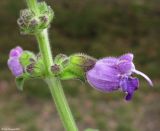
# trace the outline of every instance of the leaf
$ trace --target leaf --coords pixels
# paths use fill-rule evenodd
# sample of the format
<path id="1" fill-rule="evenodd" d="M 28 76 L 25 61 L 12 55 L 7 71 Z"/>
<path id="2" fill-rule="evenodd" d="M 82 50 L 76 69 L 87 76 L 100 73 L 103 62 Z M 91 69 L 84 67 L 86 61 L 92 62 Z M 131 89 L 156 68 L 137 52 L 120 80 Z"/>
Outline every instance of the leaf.
<path id="1" fill-rule="evenodd" d="M 16 79 L 16 83 L 18 90 L 23 91 L 23 87 L 25 79 L 26 78 L 21 77 L 17 77 Z"/>
<path id="2" fill-rule="evenodd" d="M 85 131 L 100 131 L 98 129 L 94 129 L 88 128 L 89 129 L 85 129 Z"/>

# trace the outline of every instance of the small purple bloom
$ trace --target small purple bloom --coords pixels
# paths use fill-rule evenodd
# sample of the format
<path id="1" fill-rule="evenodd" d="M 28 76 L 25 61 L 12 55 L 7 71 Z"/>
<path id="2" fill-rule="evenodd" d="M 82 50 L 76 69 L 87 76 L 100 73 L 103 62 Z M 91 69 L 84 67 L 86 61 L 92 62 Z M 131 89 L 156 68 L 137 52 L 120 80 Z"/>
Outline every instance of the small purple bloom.
<path id="1" fill-rule="evenodd" d="M 9 54 L 9 57 L 18 57 L 22 54 L 23 50 L 21 47 L 17 46 L 17 47 L 12 49 Z"/>
<path id="2" fill-rule="evenodd" d="M 11 50 L 9 54 L 8 65 L 9 68 L 12 72 L 14 76 L 18 77 L 22 75 L 23 73 L 23 68 L 21 64 L 20 63 L 19 59 L 22 53 L 23 53 L 23 49 L 22 48 L 18 46 L 18 47 L 15 48 Z"/>
<path id="3" fill-rule="evenodd" d="M 133 63 L 133 54 L 129 53 L 116 58 L 117 57 L 108 57 L 98 60 L 93 68 L 86 73 L 86 76 L 88 81 L 90 85 L 99 90 L 105 92 L 112 92 L 120 89 L 124 92 L 128 94 L 127 95 L 125 98 L 127 100 L 131 100 L 134 93 L 138 88 L 139 86 L 139 82 L 138 78 L 132 77 L 132 76 L 134 73 L 142 76 L 146 79 L 151 86 L 153 86 L 152 82 L 149 78 L 148 76 L 147 76 L 143 73 L 135 69 L 135 67 Z"/>

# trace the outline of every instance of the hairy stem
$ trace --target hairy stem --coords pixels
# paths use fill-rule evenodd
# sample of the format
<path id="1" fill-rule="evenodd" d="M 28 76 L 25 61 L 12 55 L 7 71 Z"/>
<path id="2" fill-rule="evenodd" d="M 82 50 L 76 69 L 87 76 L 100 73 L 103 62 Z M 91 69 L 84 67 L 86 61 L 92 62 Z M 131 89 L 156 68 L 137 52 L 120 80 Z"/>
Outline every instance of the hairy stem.
<path id="1" fill-rule="evenodd" d="M 51 51 L 48 35 L 47 29 L 46 29 L 41 32 L 36 34 L 36 38 L 38 42 L 40 51 L 45 67 L 46 73 L 45 80 L 47 83 L 49 87 L 53 98 L 56 105 L 56 107 L 59 113 L 61 119 L 66 130 L 67 131 L 78 131 L 78 128 L 77 128 L 73 117 L 66 99 L 59 78 L 55 77 L 53 77 L 51 72 L 50 68 L 53 64 L 52 54 Z M 27 0 L 27 4 L 30 9 L 36 14 L 38 14 L 37 0 Z"/>

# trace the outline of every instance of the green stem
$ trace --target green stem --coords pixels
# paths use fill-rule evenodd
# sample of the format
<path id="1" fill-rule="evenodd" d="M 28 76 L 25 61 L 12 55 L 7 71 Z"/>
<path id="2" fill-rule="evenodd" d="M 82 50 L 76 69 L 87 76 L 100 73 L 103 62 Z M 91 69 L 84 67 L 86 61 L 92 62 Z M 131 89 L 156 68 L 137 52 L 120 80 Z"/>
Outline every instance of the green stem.
<path id="1" fill-rule="evenodd" d="M 53 64 L 52 56 L 50 47 L 48 37 L 47 30 L 44 30 L 44 31 L 36 35 L 36 37 L 38 41 L 40 50 L 44 63 L 46 70 L 47 70 L 46 75 L 46 81 L 50 89 L 51 93 L 56 105 L 58 111 L 64 126 L 66 130 L 67 131 L 78 131 L 77 127 L 76 126 L 75 122 L 72 115 L 68 104 L 65 97 L 59 78 L 55 77 L 54 78 L 51 74 L 50 68 Z"/>
<path id="2" fill-rule="evenodd" d="M 46 81 L 48 84 L 53 97 L 56 105 L 57 109 L 59 109 L 59 113 L 64 126 L 65 126 L 66 131 L 78 131 L 78 130 L 75 123 L 70 110 L 66 100 L 60 80 L 57 78 L 47 78 Z"/>
<path id="3" fill-rule="evenodd" d="M 26 0 L 27 4 L 28 7 L 36 14 L 40 13 L 39 12 L 37 5 L 37 0 Z"/>
<path id="4" fill-rule="evenodd" d="M 45 68 L 47 72 L 46 74 L 47 76 L 51 74 L 51 73 L 50 69 L 53 64 L 53 61 L 51 49 L 49 41 L 47 29 L 46 29 L 41 32 L 37 34 L 36 35 L 37 40 L 39 44 L 39 48 L 44 62 Z"/>
<path id="5" fill-rule="evenodd" d="M 77 128 L 73 117 L 66 99 L 59 78 L 55 77 L 53 77 L 50 69 L 54 62 L 53 62 L 51 50 L 49 41 L 47 29 L 46 29 L 41 32 L 36 34 L 36 37 L 39 44 L 40 53 L 41 53 L 43 61 L 45 66 L 46 72 L 46 76 L 45 80 L 47 83 L 50 89 L 51 93 L 56 105 L 58 111 L 61 119 L 66 130 L 67 131 L 78 131 L 78 128 Z M 28 7 L 36 14 L 38 12 L 37 1 L 38 0 L 27 0 Z"/>

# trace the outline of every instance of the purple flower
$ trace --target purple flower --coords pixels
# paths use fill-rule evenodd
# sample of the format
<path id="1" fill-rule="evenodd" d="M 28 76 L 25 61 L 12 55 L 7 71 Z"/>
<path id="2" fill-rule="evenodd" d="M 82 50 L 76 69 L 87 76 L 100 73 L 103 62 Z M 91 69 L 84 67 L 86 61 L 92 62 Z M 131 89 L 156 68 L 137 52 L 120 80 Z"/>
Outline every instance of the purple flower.
<path id="1" fill-rule="evenodd" d="M 143 76 L 148 82 L 151 86 L 153 86 L 152 82 L 149 78 L 148 76 L 147 76 L 143 73 L 135 69 L 135 67 L 133 63 L 133 54 L 129 53 L 116 58 L 114 57 L 108 57 L 98 60 L 93 68 L 86 73 L 86 76 L 88 81 L 90 85 L 99 90 L 105 92 L 112 92 L 120 89 L 121 90 L 126 93 L 127 93 L 127 96 L 124 98 L 127 100 L 131 100 L 134 93 L 138 88 L 139 86 L 139 82 L 138 78 L 136 78 L 131 75 L 136 74 Z"/>
<path id="2" fill-rule="evenodd" d="M 8 65 L 9 69 L 11 70 L 14 76 L 18 77 L 22 75 L 23 73 L 23 68 L 21 64 L 20 63 L 19 58 L 23 52 L 23 49 L 22 48 L 18 46 L 18 47 L 15 48 L 11 50 L 9 54 Z"/>
<path id="3" fill-rule="evenodd" d="M 9 57 L 20 57 L 23 51 L 23 49 L 21 47 L 17 46 L 17 47 L 12 49 L 9 54 Z"/>

